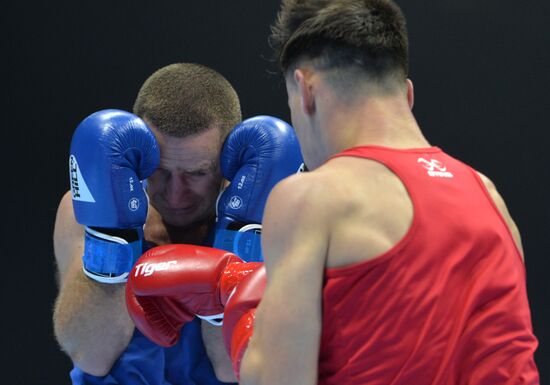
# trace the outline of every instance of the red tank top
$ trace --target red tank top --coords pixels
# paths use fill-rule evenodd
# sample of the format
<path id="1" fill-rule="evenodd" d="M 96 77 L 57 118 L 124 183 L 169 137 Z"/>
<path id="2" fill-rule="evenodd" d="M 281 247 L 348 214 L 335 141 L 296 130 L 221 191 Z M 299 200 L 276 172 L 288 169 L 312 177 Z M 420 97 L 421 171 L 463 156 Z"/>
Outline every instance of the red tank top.
<path id="1" fill-rule="evenodd" d="M 527 300 L 524 265 L 508 228 L 477 173 L 470 167 L 447 155 L 438 148 L 403 150 L 369 146 L 350 149 L 336 155 L 368 158 L 382 163 L 400 178 L 409 193 L 414 209 L 414 217 L 410 229 L 401 241 L 390 250 L 374 259 L 341 268 L 326 269 L 323 293 L 323 325 L 319 363 L 319 383 L 339 385 L 358 384 L 399 384 L 470 385 L 539 384 L 539 379 L 533 356 L 538 343 L 532 331 L 529 306 Z"/>

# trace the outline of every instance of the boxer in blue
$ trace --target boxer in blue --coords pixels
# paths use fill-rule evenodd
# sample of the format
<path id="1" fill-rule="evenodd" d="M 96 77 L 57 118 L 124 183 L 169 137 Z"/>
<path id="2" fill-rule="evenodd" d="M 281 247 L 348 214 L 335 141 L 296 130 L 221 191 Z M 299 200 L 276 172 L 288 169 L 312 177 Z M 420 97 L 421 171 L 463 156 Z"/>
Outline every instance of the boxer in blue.
<path id="1" fill-rule="evenodd" d="M 268 117 L 257 118 L 252 124 L 245 122 L 226 139 L 230 131 L 241 119 L 238 97 L 228 81 L 212 69 L 193 64 L 175 64 L 156 71 L 142 86 L 134 107 L 134 114 L 118 110 L 104 110 L 91 115 L 82 122 L 74 133 L 69 161 L 71 189 L 60 201 L 54 231 L 54 245 L 60 283 L 54 314 L 55 333 L 60 345 L 75 363 L 71 375 L 73 384 L 133 384 L 154 385 L 215 384 L 235 381 L 229 360 L 223 346 L 220 328 L 198 319 L 186 324 L 176 345 L 165 349 L 151 342 L 135 329 L 126 309 L 124 294 L 126 277 L 138 256 L 150 246 L 177 243 L 211 245 L 214 237 L 217 198 L 223 181 L 220 163 L 221 145 L 232 141 L 251 149 L 259 145 L 243 139 L 259 127 L 280 127 L 282 122 Z M 243 211 L 243 207 L 263 206 L 263 195 L 251 186 L 274 184 L 282 175 L 255 172 L 265 167 L 273 157 L 269 151 L 263 159 L 243 157 L 244 151 L 228 151 L 222 162 L 230 172 L 228 178 L 238 177 L 240 183 L 232 183 L 219 202 L 218 242 L 237 244 L 239 239 L 231 236 L 233 229 L 256 220 Z M 301 161 L 299 151 L 292 154 L 288 169 L 297 170 Z M 255 239 L 245 237 L 247 246 Z M 142 182 L 147 179 L 146 196 Z"/>

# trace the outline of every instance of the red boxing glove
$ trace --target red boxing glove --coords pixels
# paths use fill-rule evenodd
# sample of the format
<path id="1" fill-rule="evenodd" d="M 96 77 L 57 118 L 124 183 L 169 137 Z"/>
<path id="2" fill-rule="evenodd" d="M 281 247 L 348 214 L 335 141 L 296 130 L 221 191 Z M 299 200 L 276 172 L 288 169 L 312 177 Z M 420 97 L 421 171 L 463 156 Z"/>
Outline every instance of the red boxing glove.
<path id="1" fill-rule="evenodd" d="M 232 362 L 235 375 L 239 379 L 240 364 L 249 341 L 253 333 L 253 329 L 256 309 L 264 293 L 266 284 L 266 278 L 265 267 L 262 266 L 246 276 L 236 287 L 225 306 L 223 329 L 224 342 Z"/>
<path id="2" fill-rule="evenodd" d="M 138 329 L 153 342 L 166 347 L 174 345 L 179 340 L 181 328 L 195 316 L 214 317 L 223 315 L 224 304 L 238 282 L 260 264 L 256 263 L 243 263 L 241 259 L 232 253 L 212 248 L 190 245 L 166 245 L 153 248 L 142 255 L 138 260 L 129 275 L 126 290 L 126 301 L 129 314 Z"/>

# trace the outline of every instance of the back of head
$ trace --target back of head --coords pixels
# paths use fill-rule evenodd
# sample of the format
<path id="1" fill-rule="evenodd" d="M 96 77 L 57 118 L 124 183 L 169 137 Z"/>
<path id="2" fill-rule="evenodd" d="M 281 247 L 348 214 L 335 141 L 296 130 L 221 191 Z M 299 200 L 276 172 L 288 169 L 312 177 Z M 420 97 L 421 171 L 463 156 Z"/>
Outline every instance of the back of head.
<path id="1" fill-rule="evenodd" d="M 284 75 L 291 74 L 296 67 L 306 62 L 317 70 L 324 71 L 331 82 L 349 91 L 365 83 L 378 86 L 377 89 L 390 91 L 405 84 L 408 73 L 408 41 L 405 19 L 399 7 L 391 0 L 283 0 L 281 8 L 274 26 L 272 26 L 271 44 L 274 49 Z"/>
<path id="2" fill-rule="evenodd" d="M 200 133 L 214 126 L 221 127 L 223 137 L 237 124 L 242 120 L 240 105 L 237 94 L 229 82 L 220 73 L 201 65 L 189 63 L 178 63 L 169 65 L 158 70 L 145 81 L 138 94 L 133 109 L 134 113 L 150 122 L 161 132 L 167 135 L 177 137 L 185 137 L 189 135 Z"/>

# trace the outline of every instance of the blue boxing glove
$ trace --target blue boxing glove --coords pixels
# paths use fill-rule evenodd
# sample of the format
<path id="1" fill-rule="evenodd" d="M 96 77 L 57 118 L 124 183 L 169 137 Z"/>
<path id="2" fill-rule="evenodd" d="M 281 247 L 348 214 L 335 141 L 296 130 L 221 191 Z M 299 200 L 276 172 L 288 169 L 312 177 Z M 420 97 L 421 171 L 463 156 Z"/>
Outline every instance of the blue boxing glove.
<path id="1" fill-rule="evenodd" d="M 142 182 L 155 171 L 160 161 L 160 153 L 158 144 L 152 132 L 140 118 L 126 111 L 111 109 L 97 112 L 84 119 L 75 130 L 72 138 L 69 162 L 70 179 L 74 213 L 77 222 L 85 226 L 85 237 L 83 261 L 84 274 L 101 283 L 117 283 L 124 282 L 134 263 L 142 252 L 143 227 L 148 212 L 148 200 Z"/>
<path id="2" fill-rule="evenodd" d="M 217 203 L 217 217 L 214 247 L 232 252 L 248 262 L 263 261 L 260 242 L 261 222 L 267 198 L 274 185 L 286 177 L 303 170 L 303 161 L 299 144 L 293 128 L 282 120 L 268 116 L 258 116 L 246 120 L 235 127 L 228 136 L 224 144 L 221 155 L 221 166 L 224 177 L 232 183 L 221 193 Z"/>

